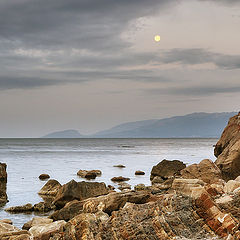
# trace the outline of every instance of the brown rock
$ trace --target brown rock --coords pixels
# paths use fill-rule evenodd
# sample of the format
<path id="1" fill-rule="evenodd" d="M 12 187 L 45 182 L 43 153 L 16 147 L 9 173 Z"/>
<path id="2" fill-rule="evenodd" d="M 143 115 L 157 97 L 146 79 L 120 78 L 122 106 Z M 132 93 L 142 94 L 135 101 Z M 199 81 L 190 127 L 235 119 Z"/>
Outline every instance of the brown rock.
<path id="1" fill-rule="evenodd" d="M 53 203 L 59 208 L 63 207 L 66 203 L 71 201 L 75 199 L 78 200 L 83 200 L 92 197 L 108 194 L 108 190 L 105 184 L 106 183 L 92 182 L 77 182 L 73 180 L 63 185 L 56 196 Z"/>
<path id="2" fill-rule="evenodd" d="M 51 211 L 51 210 L 55 209 L 55 208 L 54 204 L 53 206 L 51 202 L 40 202 L 38 203 L 33 206 L 33 210 L 36 212 L 42 212 L 42 213 Z"/>
<path id="3" fill-rule="evenodd" d="M 236 189 L 240 187 L 240 182 L 234 180 L 230 180 L 225 184 L 224 188 L 224 192 L 227 193 L 231 193 Z"/>
<path id="4" fill-rule="evenodd" d="M 0 222 L 2 223 L 6 223 L 12 225 L 13 224 L 12 220 L 8 219 L 1 219 Z"/>
<path id="5" fill-rule="evenodd" d="M 135 175 L 145 175 L 145 172 L 139 170 L 135 172 Z"/>
<path id="6" fill-rule="evenodd" d="M 91 171 L 87 170 L 79 170 L 77 174 L 79 176 L 83 178 L 90 179 L 94 179 L 98 176 L 101 176 L 102 174 L 103 173 L 99 170 L 89 170 Z"/>
<path id="7" fill-rule="evenodd" d="M 62 186 L 57 180 L 51 179 L 41 188 L 41 190 L 37 193 L 40 195 L 45 195 L 56 196 L 58 192 Z"/>
<path id="8" fill-rule="evenodd" d="M 127 183 L 123 182 L 121 182 L 117 185 L 119 185 L 118 189 L 122 191 L 125 190 L 131 190 L 131 185 Z"/>
<path id="9" fill-rule="evenodd" d="M 218 166 L 222 173 L 224 181 L 225 180 L 229 180 L 234 179 L 238 176 L 240 175 L 240 113 L 235 116 L 231 118 L 230 119 L 227 126 L 224 130 L 221 137 L 217 143 L 215 147 L 214 152 L 215 156 L 217 157 L 216 164 Z"/>
<path id="10" fill-rule="evenodd" d="M 23 225 L 22 229 L 27 230 L 29 230 L 31 227 L 41 225 L 52 223 L 53 221 L 52 219 L 44 217 L 34 217 L 33 219 Z"/>
<path id="11" fill-rule="evenodd" d="M 180 171 L 186 167 L 186 165 L 182 162 L 178 160 L 168 161 L 170 160 L 164 160 L 162 161 L 152 168 L 150 179 L 151 180 L 153 180 L 156 176 L 160 177 L 164 180 L 171 178 L 176 175 L 179 174 Z"/>
<path id="12" fill-rule="evenodd" d="M 63 228 L 66 224 L 66 222 L 62 220 L 51 223 L 38 225 L 36 225 L 34 226 L 29 229 L 30 234 L 33 236 L 34 240 L 47 240 L 51 237 L 56 233 L 63 232 Z"/>
<path id="13" fill-rule="evenodd" d="M 112 167 L 122 168 L 126 168 L 126 166 L 119 164 L 121 165 L 115 165 Z"/>
<path id="14" fill-rule="evenodd" d="M 13 213 L 20 213 L 29 212 L 33 211 L 33 207 L 32 204 L 28 203 L 28 204 L 21 206 L 17 206 L 6 208 L 5 211 Z"/>
<path id="15" fill-rule="evenodd" d="M 21 230 L 16 227 L 10 224 L 5 223 L 1 222 L 0 223 L 0 237 L 2 233 L 3 234 L 4 234 L 6 233 L 19 231 Z"/>
<path id="16" fill-rule="evenodd" d="M 7 198 L 6 189 L 7 178 L 7 174 L 6 170 L 7 166 L 5 163 L 0 163 L 0 206 L 1 206 L 7 203 L 8 202 Z"/>
<path id="17" fill-rule="evenodd" d="M 198 164 L 193 164 L 187 167 L 180 171 L 181 177 L 187 179 L 195 179 L 193 178 L 199 179 L 209 184 L 218 183 L 219 183 L 222 181 L 222 177 L 220 169 L 210 160 L 208 159 L 204 159 Z"/>
<path id="18" fill-rule="evenodd" d="M 129 181 L 130 179 L 131 178 L 122 177 L 124 176 L 120 176 L 118 177 L 114 177 L 110 180 L 114 182 L 118 182 Z"/>
<path id="19" fill-rule="evenodd" d="M 41 174 L 39 177 L 40 180 L 45 180 L 50 178 L 51 177 L 47 174 Z"/>
<path id="20" fill-rule="evenodd" d="M 123 207 L 126 203 L 126 202 L 130 202 L 138 204 L 142 204 L 147 202 L 150 199 L 151 195 L 150 193 L 145 191 L 141 191 L 137 192 L 132 191 L 130 192 L 113 192 L 106 195 L 101 196 L 87 199 L 82 201 L 79 201 L 75 200 L 66 204 L 63 208 L 59 210 L 54 212 L 51 216 L 52 219 L 57 220 L 62 220 L 68 221 L 81 213 L 86 212 L 95 213 L 99 210 L 99 206 L 101 206 L 101 210 L 108 214 L 110 214 L 114 211 L 116 211 Z"/>

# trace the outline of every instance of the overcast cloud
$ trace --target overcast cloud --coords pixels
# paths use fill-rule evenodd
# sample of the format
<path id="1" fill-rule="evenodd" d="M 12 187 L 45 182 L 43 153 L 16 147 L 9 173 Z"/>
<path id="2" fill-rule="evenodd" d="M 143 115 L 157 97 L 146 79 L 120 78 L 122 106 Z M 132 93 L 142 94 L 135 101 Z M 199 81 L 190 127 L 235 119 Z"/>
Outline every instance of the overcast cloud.
<path id="1" fill-rule="evenodd" d="M 75 128 L 84 133 L 93 132 L 123 122 L 184 114 L 195 111 L 236 111 L 238 96 L 240 89 L 240 48 L 238 44 L 240 37 L 239 29 L 240 19 L 232 17 L 240 15 L 240 6 L 238 0 L 200 0 L 196 1 L 184 0 L 67 0 L 1 0 L 0 5 L 0 110 L 3 116 L 0 137 L 33 136 L 40 136 L 50 131 Z M 159 43 L 153 42 L 154 34 L 160 34 L 162 39 Z M 30 134 L 24 133 L 31 123 L 33 130 Z M 59 107 L 59 99 L 64 95 L 65 101 Z M 208 100 L 216 103 L 206 104 Z M 44 116 L 44 127 L 41 120 Z M 102 120 L 98 122 L 100 113 Z M 23 110 L 19 113 L 19 106 Z M 48 112 L 54 112 L 54 116 Z"/>

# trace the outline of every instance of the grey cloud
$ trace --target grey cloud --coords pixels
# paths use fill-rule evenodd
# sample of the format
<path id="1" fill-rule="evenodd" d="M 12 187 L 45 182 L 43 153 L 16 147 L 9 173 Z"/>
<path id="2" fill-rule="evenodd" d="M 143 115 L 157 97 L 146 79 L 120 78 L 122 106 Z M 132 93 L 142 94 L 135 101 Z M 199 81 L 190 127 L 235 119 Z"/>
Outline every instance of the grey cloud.
<path id="1" fill-rule="evenodd" d="M 165 52 L 159 60 L 163 63 L 174 63 L 178 62 L 182 64 L 187 64 L 191 65 L 207 63 L 212 63 L 216 65 L 217 67 L 227 69 L 239 69 L 240 67 L 240 55 L 228 55 L 211 52 L 204 49 L 173 49 L 169 51 Z"/>
<path id="2" fill-rule="evenodd" d="M 165 94 L 169 95 L 169 94 L 177 96 L 177 95 L 190 96 L 209 96 L 217 94 L 226 93 L 239 93 L 240 91 L 240 86 L 228 87 L 216 87 L 218 86 L 210 87 L 204 87 L 201 86 L 197 87 L 188 87 L 184 88 L 180 87 L 172 87 L 163 89 L 163 88 L 159 89 L 155 88 L 155 89 L 142 90 L 148 94 L 153 95 L 160 95 L 158 94 L 165 95 Z"/>

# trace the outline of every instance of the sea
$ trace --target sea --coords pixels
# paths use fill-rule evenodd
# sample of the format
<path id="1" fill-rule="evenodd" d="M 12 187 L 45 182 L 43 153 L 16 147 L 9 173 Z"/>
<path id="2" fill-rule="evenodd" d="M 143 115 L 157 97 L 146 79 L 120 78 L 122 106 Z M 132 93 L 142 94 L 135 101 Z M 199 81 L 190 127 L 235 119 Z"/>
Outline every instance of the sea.
<path id="1" fill-rule="evenodd" d="M 199 163 L 202 160 L 207 158 L 214 161 L 215 159 L 213 152 L 217 139 L 148 139 L 43 139 L 0 139 L 0 162 L 7 164 L 7 171 L 8 175 L 7 186 L 8 203 L 0 209 L 0 219 L 11 219 L 14 225 L 21 228 L 24 223 L 30 220 L 36 215 L 42 215 L 33 213 L 27 214 L 11 214 L 4 211 L 5 208 L 30 203 L 34 205 L 42 200 L 38 192 L 46 182 L 38 179 L 39 175 L 43 173 L 49 174 L 51 178 L 58 180 L 61 184 L 65 184 L 73 179 L 77 181 L 87 181 L 77 176 L 78 170 L 90 170 L 97 169 L 102 171 L 102 175 L 93 181 L 103 182 L 118 187 L 118 185 L 112 182 L 111 178 L 117 176 L 123 176 L 131 179 L 127 182 L 133 187 L 137 184 L 142 183 L 146 185 L 150 185 L 150 174 L 152 167 L 164 159 L 171 160 L 180 160 L 187 164 Z M 145 171 L 145 175 L 139 176 L 135 176 L 135 170 Z M 112 166 L 120 164 L 127 166 L 121 169 Z"/>

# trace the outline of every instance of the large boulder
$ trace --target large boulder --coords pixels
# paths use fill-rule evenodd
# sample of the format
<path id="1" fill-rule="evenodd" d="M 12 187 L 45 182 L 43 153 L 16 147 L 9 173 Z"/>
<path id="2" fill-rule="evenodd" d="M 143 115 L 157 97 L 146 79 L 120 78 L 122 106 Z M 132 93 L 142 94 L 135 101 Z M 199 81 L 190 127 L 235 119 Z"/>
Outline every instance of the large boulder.
<path id="1" fill-rule="evenodd" d="M 217 158 L 216 163 L 220 170 L 221 170 L 224 180 L 229 180 L 234 179 L 238 176 L 240 175 L 240 111 L 237 115 L 231 118 L 230 119 L 227 126 L 224 130 L 221 137 L 217 143 L 214 150 L 214 153 Z"/>
<path id="2" fill-rule="evenodd" d="M 58 192 L 62 186 L 57 180 L 51 179 L 41 188 L 41 189 L 38 193 L 39 195 L 56 196 Z"/>
<path id="3" fill-rule="evenodd" d="M 105 184 L 106 183 L 100 182 L 102 183 L 96 182 L 77 182 L 74 180 L 72 180 L 66 184 L 63 185 L 56 196 L 53 202 L 54 203 L 56 207 L 61 208 L 68 202 L 69 202 L 75 199 L 78 200 L 83 200 L 92 197 L 96 197 L 102 195 L 108 194 L 108 190 Z"/>
<path id="4" fill-rule="evenodd" d="M 23 225 L 22 229 L 27 230 L 29 230 L 31 227 L 39 225 L 43 225 L 48 224 L 53 222 L 53 220 L 49 218 L 43 217 L 34 217 L 34 218 Z"/>
<path id="5" fill-rule="evenodd" d="M 151 181 L 154 180 L 155 177 L 158 177 L 158 179 L 162 179 L 162 183 L 163 182 L 168 179 L 173 177 L 174 176 L 179 174 L 181 170 L 185 168 L 186 166 L 184 163 L 178 160 L 168 161 L 170 160 L 164 160 L 162 161 L 152 168 L 151 173 L 150 179 Z M 158 183 L 160 183 L 159 181 Z"/>
<path id="6" fill-rule="evenodd" d="M 54 221 L 59 220 L 63 220 L 67 221 L 78 215 L 83 212 L 94 213 L 98 211 L 100 206 L 102 211 L 110 215 L 113 211 L 117 211 L 121 208 L 128 202 L 138 204 L 142 204 L 148 202 L 151 198 L 151 194 L 146 191 L 134 192 L 136 191 L 131 191 L 127 192 L 113 192 L 109 194 L 80 201 L 75 200 L 68 203 L 61 209 L 54 212 L 51 217 Z"/>
<path id="7" fill-rule="evenodd" d="M 1 206 L 7 203 L 8 199 L 7 201 L 6 187 L 7 179 L 7 174 L 6 170 L 7 166 L 5 163 L 0 163 L 0 206 Z"/>
<path id="8" fill-rule="evenodd" d="M 220 170 L 212 161 L 208 159 L 204 159 L 198 164 L 193 164 L 187 167 L 180 172 L 182 178 L 189 179 L 199 179 L 205 182 L 205 183 L 212 184 L 218 183 L 222 181 L 222 175 Z"/>

